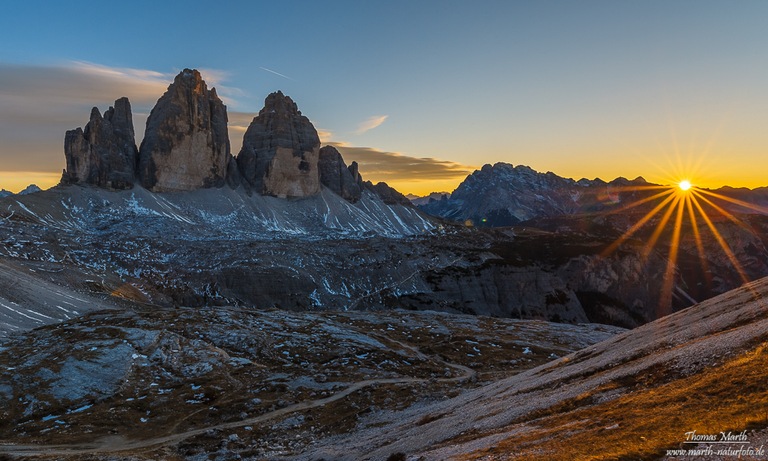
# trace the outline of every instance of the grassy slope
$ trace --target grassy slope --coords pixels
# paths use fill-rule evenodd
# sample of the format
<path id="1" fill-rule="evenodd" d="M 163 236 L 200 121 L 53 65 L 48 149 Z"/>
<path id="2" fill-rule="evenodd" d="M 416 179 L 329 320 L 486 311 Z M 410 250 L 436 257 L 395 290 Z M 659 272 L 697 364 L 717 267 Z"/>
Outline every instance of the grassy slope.
<path id="1" fill-rule="evenodd" d="M 597 396 L 622 384 L 610 383 L 552 408 L 540 416 L 526 422 L 526 431 L 500 441 L 494 447 L 476 451 L 461 458 L 476 459 L 492 455 L 498 459 L 539 460 L 543 457 L 550 460 L 597 460 L 620 459 L 627 460 L 654 459 L 665 454 L 667 449 L 678 447 L 685 440 L 684 433 L 691 429 L 700 434 L 717 434 L 731 431 L 738 433 L 746 429 L 758 429 L 768 427 L 768 382 L 765 378 L 765 371 L 768 367 L 768 349 L 764 344 L 727 360 L 721 365 L 697 374 L 655 386 L 665 376 L 659 375 L 650 382 L 643 382 L 644 375 L 632 384 L 640 389 L 604 403 L 595 403 Z"/>

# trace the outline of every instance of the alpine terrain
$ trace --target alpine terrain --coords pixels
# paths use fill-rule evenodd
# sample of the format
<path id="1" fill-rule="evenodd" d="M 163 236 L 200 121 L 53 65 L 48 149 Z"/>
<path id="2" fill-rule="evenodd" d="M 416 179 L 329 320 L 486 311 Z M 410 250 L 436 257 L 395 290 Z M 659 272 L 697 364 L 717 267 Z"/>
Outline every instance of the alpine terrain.
<path id="1" fill-rule="evenodd" d="M 32 186 L 21 194 L 0 193 L 0 459 L 142 460 L 273 459 L 337 460 L 550 459 L 661 459 L 687 442 L 685 433 L 741 433 L 755 449 L 767 438 L 766 335 L 768 328 L 768 197 L 764 190 L 720 190 L 699 201 L 644 180 L 572 180 L 506 164 L 487 165 L 467 178 L 456 191 L 414 202 L 386 184 L 367 181 L 357 162 L 346 162 L 334 146 L 323 146 L 314 126 L 290 97 L 278 91 L 269 95 L 245 132 L 239 153 L 231 153 L 226 105 L 195 69 L 180 72 L 150 112 L 142 140 L 136 140 L 130 100 L 121 97 L 103 113 L 94 107 L 84 127 L 65 132 L 65 168 L 59 185 L 43 192 Z"/>

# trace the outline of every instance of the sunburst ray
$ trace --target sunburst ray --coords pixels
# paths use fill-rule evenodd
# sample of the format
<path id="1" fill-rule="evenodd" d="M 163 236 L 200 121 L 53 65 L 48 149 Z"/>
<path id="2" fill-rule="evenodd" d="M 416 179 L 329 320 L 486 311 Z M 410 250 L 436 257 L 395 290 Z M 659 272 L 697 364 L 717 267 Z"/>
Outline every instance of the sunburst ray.
<path id="1" fill-rule="evenodd" d="M 601 254 L 601 256 L 606 256 L 612 253 L 622 244 L 641 228 L 671 201 L 676 197 L 672 194 L 672 190 L 658 195 L 660 196 L 669 195 L 668 197 L 658 204 L 621 236 L 604 250 Z M 651 200 L 645 200 L 646 202 Z"/>
<path id="2" fill-rule="evenodd" d="M 677 261 L 685 204 L 689 196 L 679 196 L 676 205 L 670 206 L 669 212 L 676 208 L 676 214 L 672 237 L 664 276 L 660 302 L 659 303 L 659 308 L 657 312 L 657 317 L 670 314 L 672 311 L 672 298 L 676 275 Z"/>
<path id="3" fill-rule="evenodd" d="M 730 261 L 744 283 L 748 283 L 749 279 L 746 275 L 732 250 L 731 249 L 701 205 L 697 200 L 693 200 L 693 203 L 700 215 L 707 225 L 715 239 Z"/>
<path id="4" fill-rule="evenodd" d="M 749 210 L 757 212 L 763 214 L 768 214 L 768 207 L 763 207 L 717 193 L 703 189 L 697 189 L 696 192 L 703 194 L 732 203 L 745 208 Z"/>

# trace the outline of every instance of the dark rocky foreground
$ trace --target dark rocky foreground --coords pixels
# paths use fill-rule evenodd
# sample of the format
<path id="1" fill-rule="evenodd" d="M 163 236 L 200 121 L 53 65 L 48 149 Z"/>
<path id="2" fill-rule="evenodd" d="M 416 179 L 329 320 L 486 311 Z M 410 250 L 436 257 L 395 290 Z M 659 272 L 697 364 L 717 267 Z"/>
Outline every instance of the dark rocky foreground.
<path id="1" fill-rule="evenodd" d="M 0 420 L 0 452 L 27 456 L 50 455 L 62 459 L 112 459 L 128 455 L 140 459 L 234 459 L 235 455 L 250 459 L 295 455 L 312 448 L 319 440 L 374 425 L 381 415 L 446 399 L 498 378 L 526 370 L 611 336 L 621 329 L 595 325 L 578 326 L 540 322 L 399 311 L 372 313 L 259 311 L 230 307 L 172 309 L 138 305 L 117 310 L 96 312 L 4 342 L 0 352 L 0 398 L 4 403 Z"/>
<path id="2" fill-rule="evenodd" d="M 683 433 L 707 417 L 706 429 L 746 432 L 754 443 L 764 439 L 766 383 L 764 379 L 768 278 L 629 331 L 598 325 L 579 325 L 429 312 L 384 311 L 374 312 L 294 312 L 225 306 L 190 308 L 161 307 L 124 300 L 112 310 L 94 312 L 5 339 L 0 346 L 0 398 L 4 402 L 0 424 L 0 455 L 30 459 L 112 460 L 116 459 L 297 459 L 384 460 L 401 453 L 417 459 L 519 459 L 578 459 L 588 454 L 631 459 L 652 459 L 679 445 Z"/>

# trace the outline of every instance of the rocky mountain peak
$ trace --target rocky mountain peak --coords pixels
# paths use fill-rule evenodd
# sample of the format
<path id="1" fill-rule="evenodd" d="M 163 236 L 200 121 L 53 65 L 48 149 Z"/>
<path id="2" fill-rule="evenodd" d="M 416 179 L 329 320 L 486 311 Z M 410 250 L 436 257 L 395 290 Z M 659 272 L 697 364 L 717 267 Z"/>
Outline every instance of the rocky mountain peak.
<path id="1" fill-rule="evenodd" d="M 392 205 L 401 205 L 407 207 L 413 207 L 413 205 L 409 199 L 401 193 L 384 182 L 379 182 L 375 184 L 370 181 L 366 181 L 362 184 L 366 189 L 376 194 L 385 204 Z"/>
<path id="2" fill-rule="evenodd" d="M 446 218 L 475 224 L 497 226 L 507 226 L 539 216 L 570 214 L 579 209 L 580 191 L 583 187 L 571 179 L 561 177 L 551 172 L 540 173 L 527 166 L 500 162 L 493 165 L 487 164 L 467 177 L 451 195 L 449 199 L 431 202 L 421 205 L 421 209 L 429 213 Z"/>
<path id="3" fill-rule="evenodd" d="M 225 182 L 230 158 L 230 146 L 228 136 L 226 107 L 213 89 L 209 90 L 198 70 L 184 69 L 174 80 L 152 110 L 147 121 L 145 136 L 140 148 L 139 171 L 143 186 L 154 191 L 181 191 L 223 186 Z"/>
<path id="4" fill-rule="evenodd" d="M 137 149 L 135 142 L 130 101 L 124 97 L 115 101 L 114 106 L 109 108 L 102 116 L 97 107 L 92 108 L 89 121 L 84 128 L 67 131 L 65 138 L 65 154 L 67 166 L 62 176 L 62 184 L 88 184 L 110 189 L 132 189 L 136 176 Z"/>
<path id="5" fill-rule="evenodd" d="M 186 68 L 175 77 L 174 82 L 177 88 L 182 87 L 187 87 L 191 89 L 192 93 L 200 95 L 204 94 L 208 91 L 207 86 L 200 73 L 198 70 Z M 215 88 L 210 90 L 215 92 Z"/>
<path id="6" fill-rule="evenodd" d="M 274 113 L 285 116 L 300 116 L 302 115 L 298 108 L 297 104 L 288 96 L 285 95 L 279 90 L 270 94 L 269 94 L 265 100 L 265 107 L 260 111 L 260 115 L 265 112 Z"/>
<path id="7" fill-rule="evenodd" d="M 17 194 L 20 195 L 27 195 L 35 193 L 40 192 L 43 190 L 35 184 L 30 184 L 24 189 Z"/>
<path id="8" fill-rule="evenodd" d="M 285 198 L 309 197 L 319 194 L 323 185 L 352 204 L 361 199 L 367 189 L 387 204 L 412 205 L 402 194 L 383 183 L 375 184 L 363 181 L 356 161 L 347 166 L 338 150 L 331 145 L 320 150 L 320 140 L 316 129 L 291 98 L 280 91 L 269 94 L 265 99 L 264 106 L 253 119 L 245 133 L 241 150 L 236 158 L 230 155 L 226 107 L 213 88 L 208 88 L 199 71 L 192 69 L 185 69 L 178 74 L 152 110 L 147 120 L 144 138 L 139 149 L 136 148 L 130 103 L 127 98 L 118 99 L 103 115 L 94 106 L 87 126 L 67 132 L 65 143 L 67 166 L 62 178 L 62 184 L 90 184 L 105 188 L 122 189 L 131 188 L 138 180 L 144 188 L 154 192 L 188 191 L 204 188 L 218 188 L 227 183 L 233 190 L 243 186 L 246 192 Z"/>
<path id="9" fill-rule="evenodd" d="M 320 192 L 320 180 L 318 168 L 320 141 L 316 130 L 307 117 L 303 116 L 291 98 L 278 91 L 267 96 L 264 107 L 252 121 L 244 136 L 242 148 L 237 157 L 237 163 L 246 187 L 260 194 L 282 197 L 302 197 L 314 195 Z"/>
<path id="10" fill-rule="evenodd" d="M 30 184 L 24 189 L 16 194 L 10 191 L 4 189 L 0 189 L 0 198 L 3 198 L 16 195 L 20 196 L 27 195 L 39 192 L 42 190 L 38 186 L 34 184 Z"/>
<path id="11" fill-rule="evenodd" d="M 133 142 L 135 136 L 130 103 L 128 97 L 122 97 L 115 101 L 114 106 L 109 108 L 104 115 L 105 118 L 111 121 L 115 133 L 124 138 L 125 139 L 129 139 Z"/>

